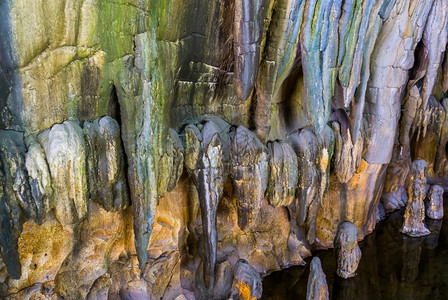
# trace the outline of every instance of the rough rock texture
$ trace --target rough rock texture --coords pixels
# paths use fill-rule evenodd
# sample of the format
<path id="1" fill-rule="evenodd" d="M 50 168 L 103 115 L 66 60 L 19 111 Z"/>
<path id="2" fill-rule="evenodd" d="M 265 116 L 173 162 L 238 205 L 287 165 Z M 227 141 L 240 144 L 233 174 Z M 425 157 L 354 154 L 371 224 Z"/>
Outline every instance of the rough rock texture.
<path id="1" fill-rule="evenodd" d="M 443 203 L 443 197 L 444 189 L 440 186 L 436 185 L 432 185 L 429 190 L 428 195 L 428 201 L 426 207 L 426 215 L 427 217 L 435 220 L 442 219 L 444 214 Z"/>
<path id="2" fill-rule="evenodd" d="M 232 266 L 229 261 L 224 261 L 217 266 L 213 298 L 216 299 L 228 299 L 230 295 L 233 281 L 233 271 Z"/>
<path id="3" fill-rule="evenodd" d="M 299 175 L 298 185 L 296 193 L 296 216 L 297 224 L 300 226 L 306 223 L 307 231 L 307 240 L 310 244 L 314 243 L 316 236 L 316 219 L 329 183 L 330 167 L 330 163 L 334 150 L 334 134 L 331 128 L 327 125 L 320 134 L 316 136 L 313 132 L 307 129 L 302 130 L 298 135 L 294 135 L 290 137 L 295 151 L 297 155 L 299 170 L 303 170 Z"/>
<path id="4" fill-rule="evenodd" d="M 159 164 L 159 169 L 158 176 L 159 183 L 158 190 L 159 196 L 164 197 L 165 192 L 169 192 L 173 190 L 177 184 L 181 176 L 183 171 L 184 157 L 184 149 L 181 141 L 177 132 L 170 128 L 168 131 L 168 134 L 165 148 L 165 152 L 160 159 Z"/>
<path id="5" fill-rule="evenodd" d="M 0 133 L 0 160 L 1 192 L 0 215 L 1 233 L 0 238 L 1 254 L 4 262 L 11 277 L 15 279 L 20 279 L 21 275 L 21 265 L 19 260 L 18 245 L 18 240 L 22 230 L 24 214 L 32 218 L 41 222 L 43 206 L 43 202 L 34 202 L 31 196 L 29 184 L 27 178 L 27 172 L 25 164 L 25 147 L 22 134 L 14 131 L 8 131 L 2 130 Z"/>
<path id="6" fill-rule="evenodd" d="M 339 225 L 337 234 L 334 242 L 337 260 L 337 275 L 345 279 L 355 276 L 358 265 L 361 258 L 361 251 L 358 244 L 357 237 L 358 236 L 357 227 L 353 223 L 349 222 L 344 222 Z"/>
<path id="7" fill-rule="evenodd" d="M 231 157 L 231 177 L 238 208 L 238 224 L 243 231 L 250 229 L 257 220 L 263 198 L 268 185 L 269 171 L 268 165 L 269 161 L 269 156 L 267 147 L 260 142 L 254 133 L 242 126 L 238 126 L 232 136 Z"/>
<path id="8" fill-rule="evenodd" d="M 228 260 L 234 270 L 239 259 L 245 259 L 261 274 L 304 263 L 303 258 L 312 254 L 309 250 L 332 247 L 340 222 L 349 221 L 357 227 L 359 240 L 371 232 L 382 215 L 412 202 L 406 193 L 413 184 L 412 160 L 424 159 L 428 166 L 428 183 L 446 188 L 448 173 L 448 54 L 447 50 L 448 13 L 446 0 L 324 0 L 268 0 L 172 1 L 127 0 L 104 1 L 60 0 L 48 1 L 0 0 L 0 130 L 1 246 L 0 297 L 58 297 L 69 295 L 82 298 L 107 297 L 189 299 L 214 296 L 213 281 L 223 276 L 219 267 Z"/>
<path id="9" fill-rule="evenodd" d="M 268 144 L 270 160 L 269 161 L 269 175 L 267 195 L 269 202 L 272 206 L 289 206 L 294 200 L 295 192 L 299 176 L 297 157 L 290 144 L 286 142 L 272 142 Z"/>
<path id="10" fill-rule="evenodd" d="M 217 255 L 217 215 L 218 205 L 224 190 L 224 184 L 229 172 L 229 137 L 228 135 L 229 125 L 221 120 L 207 121 L 205 125 L 199 124 L 202 132 L 195 126 L 190 124 L 185 128 L 186 144 L 186 156 L 185 160 L 187 169 L 191 175 L 197 188 L 201 210 L 203 233 L 203 249 L 204 263 L 203 267 L 204 277 L 204 281 L 207 288 L 212 289 L 214 284 L 215 271 Z"/>
<path id="11" fill-rule="evenodd" d="M 307 300 L 329 300 L 329 295 L 328 286 L 326 281 L 326 277 L 322 269 L 321 262 L 318 257 L 313 257 L 313 258 L 310 264 L 310 271 L 308 279 L 307 290 Z"/>
<path id="12" fill-rule="evenodd" d="M 65 121 L 64 123 L 54 125 L 49 131 L 45 131 L 39 135 L 39 139 L 45 151 L 52 180 L 54 189 L 53 202 L 52 204 L 55 208 L 56 217 L 64 224 L 70 225 L 79 223 L 87 215 L 88 197 L 86 156 L 87 148 L 86 143 L 82 129 L 75 121 Z"/>
<path id="13" fill-rule="evenodd" d="M 401 232 L 412 237 L 424 236 L 430 234 L 430 232 L 426 227 L 424 223 L 425 215 L 425 207 L 423 202 L 426 197 L 427 165 L 424 160 L 417 160 L 412 163 L 412 174 L 410 179 L 409 190 L 408 189 L 409 198 L 404 216 L 404 221 Z"/>
<path id="14" fill-rule="evenodd" d="M 26 154 L 26 167 L 28 174 L 28 179 L 32 196 L 37 205 L 38 213 L 38 223 L 41 223 L 44 213 L 51 209 L 51 199 L 53 192 L 51 175 L 49 170 L 44 151 L 40 144 L 30 135 L 28 145 L 28 150 Z"/>
<path id="15" fill-rule="evenodd" d="M 236 263 L 234 271 L 234 280 L 232 286 L 232 295 L 233 299 L 247 300 L 256 299 L 260 298 L 262 294 L 262 288 L 261 279 L 259 273 L 245 260 L 241 259 Z"/>
<path id="16" fill-rule="evenodd" d="M 84 133 L 88 147 L 87 162 L 87 172 L 90 195 L 90 197 L 99 203 L 102 207 L 108 211 L 117 211 L 125 207 L 128 203 L 128 187 L 126 177 L 124 162 L 123 151 L 120 135 L 120 128 L 117 122 L 110 117 L 104 117 L 93 122 L 85 122 L 83 126 Z"/>

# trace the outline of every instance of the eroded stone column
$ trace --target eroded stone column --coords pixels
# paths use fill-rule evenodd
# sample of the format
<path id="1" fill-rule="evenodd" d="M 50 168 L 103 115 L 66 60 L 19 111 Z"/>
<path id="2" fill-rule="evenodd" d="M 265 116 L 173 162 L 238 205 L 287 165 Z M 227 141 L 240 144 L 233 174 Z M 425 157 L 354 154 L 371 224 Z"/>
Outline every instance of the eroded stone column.
<path id="1" fill-rule="evenodd" d="M 268 184 L 268 174 L 269 170 L 268 166 L 269 158 L 268 149 L 258 139 L 255 134 L 243 126 L 239 126 L 235 131 L 232 141 L 231 154 L 232 152 L 231 163 L 231 176 L 235 195 L 237 199 L 238 215 L 238 225 L 244 231 L 250 229 L 255 222 L 261 207 L 261 203 Z"/>
<path id="2" fill-rule="evenodd" d="M 234 279 L 232 287 L 232 299 L 249 300 L 257 299 L 261 298 L 262 294 L 262 284 L 260 276 L 253 266 L 251 266 L 245 259 L 241 259 L 237 261 L 234 267 Z"/>
<path id="3" fill-rule="evenodd" d="M 435 219 L 442 219 L 444 214 L 443 201 L 443 196 L 444 190 L 441 186 L 437 185 L 433 185 L 430 189 L 428 195 L 428 200 L 429 200 L 426 207 L 426 214 L 428 218 Z"/>
<path id="4" fill-rule="evenodd" d="M 408 190 L 409 199 L 405 209 L 404 222 L 401 232 L 410 236 L 415 237 L 424 236 L 430 234 L 430 231 L 428 230 L 423 222 L 425 217 L 425 209 L 423 201 L 426 196 L 426 190 L 425 188 L 427 180 L 426 181 L 427 163 L 423 160 L 417 160 L 412 163 L 412 173 Z"/>
<path id="5" fill-rule="evenodd" d="M 224 183 L 228 175 L 229 139 L 228 133 L 229 125 L 221 120 L 209 121 L 204 124 L 188 125 L 185 130 L 186 140 L 185 163 L 187 170 L 191 175 L 194 183 L 198 191 L 199 201 L 201 208 L 201 213 L 203 232 L 203 262 L 204 282 L 207 288 L 212 289 L 214 285 L 216 260 L 217 254 L 217 240 L 216 217 L 218 204 L 222 196 L 224 188 Z"/>
<path id="6" fill-rule="evenodd" d="M 352 223 L 347 221 L 340 224 L 336 235 L 334 243 L 336 252 L 337 262 L 337 275 L 345 279 L 355 276 L 362 253 L 359 247 L 357 238 L 358 232 L 357 227 Z"/>
<path id="7" fill-rule="evenodd" d="M 310 264 L 310 271 L 308 279 L 307 290 L 307 300 L 329 300 L 329 293 L 325 275 L 322 268 L 320 259 L 314 256 Z"/>

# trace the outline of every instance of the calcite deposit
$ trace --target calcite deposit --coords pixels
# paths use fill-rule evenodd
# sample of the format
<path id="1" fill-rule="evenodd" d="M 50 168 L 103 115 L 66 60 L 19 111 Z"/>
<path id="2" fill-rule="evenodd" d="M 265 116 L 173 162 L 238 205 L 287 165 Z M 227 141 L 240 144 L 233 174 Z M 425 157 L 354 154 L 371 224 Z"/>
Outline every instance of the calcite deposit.
<path id="1" fill-rule="evenodd" d="M 426 207 L 426 216 L 429 218 L 436 220 L 442 219 L 444 215 L 443 200 L 443 194 L 444 190 L 441 186 L 437 185 L 434 185 L 430 187 L 428 194 L 428 201 Z"/>
<path id="2" fill-rule="evenodd" d="M 328 286 L 326 281 L 326 277 L 322 269 L 321 262 L 318 257 L 313 257 L 313 258 L 310 264 L 310 271 L 308 279 L 307 290 L 307 300 L 329 300 L 329 295 Z"/>
<path id="3" fill-rule="evenodd" d="M 357 234 L 358 236 L 357 227 L 353 223 L 349 222 L 344 222 L 340 224 L 334 243 L 335 247 L 335 252 L 337 260 L 337 275 L 345 279 L 355 276 L 359 263 L 362 254 L 357 240 Z"/>
<path id="4" fill-rule="evenodd" d="M 426 197 L 427 165 L 424 160 L 417 160 L 412 163 L 412 174 L 410 179 L 409 190 L 408 189 L 409 198 L 404 216 L 404 222 L 401 231 L 402 232 L 412 237 L 424 236 L 430 234 L 430 232 L 426 227 L 424 223 L 425 215 L 425 206 L 423 201 Z"/>
<path id="5" fill-rule="evenodd" d="M 151 298 L 164 299 L 261 298 L 261 279 L 270 272 L 301 264 L 314 250 L 335 247 L 355 252 L 357 242 L 373 231 L 385 213 L 406 206 L 404 233 L 426 232 L 423 223 L 425 190 L 431 185 L 428 214 L 434 218 L 440 215 L 440 197 L 448 179 L 448 9 L 446 0 L 253 0 L 180 1 L 130 0 L 101 1 L 63 0 L 44 1 L 2 0 L 0 10 L 0 298 L 60 299 Z M 350 223 L 350 238 L 345 241 L 337 231 Z M 423 160 L 427 170 L 423 179 Z M 355 253 L 351 266 L 357 265 Z M 353 275 L 353 268 L 343 274 Z"/>

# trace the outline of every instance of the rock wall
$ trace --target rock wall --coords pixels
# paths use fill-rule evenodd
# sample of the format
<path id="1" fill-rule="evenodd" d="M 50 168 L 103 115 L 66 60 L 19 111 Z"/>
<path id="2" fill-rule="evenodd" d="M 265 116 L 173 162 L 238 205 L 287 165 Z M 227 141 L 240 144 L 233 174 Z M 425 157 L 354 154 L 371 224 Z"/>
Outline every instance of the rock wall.
<path id="1" fill-rule="evenodd" d="M 1 297 L 16 299 L 150 297 L 169 299 L 260 296 L 259 281 L 253 270 L 262 275 L 293 265 L 300 265 L 311 250 L 332 247 L 339 223 L 349 221 L 357 226 L 359 240 L 374 229 L 379 209 L 392 210 L 405 205 L 412 161 L 420 158 L 427 162 L 429 181 L 443 185 L 447 178 L 448 104 L 448 57 L 447 53 L 448 11 L 446 0 L 322 0 L 221 0 L 217 1 L 141 0 L 61 0 L 47 1 L 5 0 L 0 2 L 0 197 Z"/>

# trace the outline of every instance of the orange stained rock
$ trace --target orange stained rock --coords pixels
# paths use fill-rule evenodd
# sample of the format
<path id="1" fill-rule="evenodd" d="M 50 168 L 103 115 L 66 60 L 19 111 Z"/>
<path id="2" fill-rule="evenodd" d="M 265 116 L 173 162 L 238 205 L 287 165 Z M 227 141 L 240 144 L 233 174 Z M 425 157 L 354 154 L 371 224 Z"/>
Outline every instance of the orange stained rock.
<path id="1" fill-rule="evenodd" d="M 250 288 L 245 282 L 238 281 L 237 283 L 237 287 L 240 295 L 240 299 L 245 300 L 256 300 L 256 297 L 251 297 L 251 293 Z"/>

